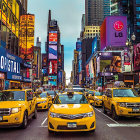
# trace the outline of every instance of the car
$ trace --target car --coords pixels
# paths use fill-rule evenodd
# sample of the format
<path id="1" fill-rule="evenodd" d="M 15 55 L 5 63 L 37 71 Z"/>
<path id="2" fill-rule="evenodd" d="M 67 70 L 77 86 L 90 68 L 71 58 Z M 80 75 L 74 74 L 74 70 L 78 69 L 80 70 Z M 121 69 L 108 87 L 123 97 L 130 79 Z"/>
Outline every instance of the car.
<path id="1" fill-rule="evenodd" d="M 37 98 L 37 110 L 47 110 L 49 107 L 49 102 L 50 98 L 47 96 L 47 92 L 42 92 Z"/>
<path id="2" fill-rule="evenodd" d="M 102 92 L 96 91 L 95 90 L 93 97 L 94 102 L 94 106 L 102 106 L 102 94 L 103 96 Z"/>
<path id="3" fill-rule="evenodd" d="M 33 93 L 33 90 L 31 89 L 10 89 L 8 90 L 0 91 L 0 127 L 19 127 L 26 128 L 28 123 L 28 119 L 32 118 L 36 119 L 37 117 L 37 105 L 36 98 Z"/>
<path id="4" fill-rule="evenodd" d="M 49 110 L 48 115 L 48 130 L 50 133 L 53 132 L 65 132 L 82 131 L 87 131 L 94 132 L 96 128 L 96 125 L 95 112 L 92 106 L 91 106 L 83 93 L 73 92 L 66 92 L 60 95 L 56 95 L 56 96 Z"/>
<path id="5" fill-rule="evenodd" d="M 120 116 L 130 117 L 139 116 L 140 116 L 140 98 L 135 90 L 134 90 L 130 88 L 124 88 L 126 87 L 122 88 L 124 87 L 120 88 L 110 88 L 106 89 L 105 94 L 104 96 L 103 94 L 103 112 L 106 113 L 108 112 L 106 111 L 110 111 L 112 115 L 112 117 L 114 120 L 118 120 Z"/>

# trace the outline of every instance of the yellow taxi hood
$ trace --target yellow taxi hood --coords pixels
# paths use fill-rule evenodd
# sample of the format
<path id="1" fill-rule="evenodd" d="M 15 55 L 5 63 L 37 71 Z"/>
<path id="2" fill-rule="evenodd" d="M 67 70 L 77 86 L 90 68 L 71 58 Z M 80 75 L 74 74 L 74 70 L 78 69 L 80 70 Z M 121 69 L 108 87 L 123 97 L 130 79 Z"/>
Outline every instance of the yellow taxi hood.
<path id="1" fill-rule="evenodd" d="M 4 101 L 0 102 L 0 108 L 13 108 L 22 107 L 20 106 L 25 105 L 25 101 Z"/>
<path id="2" fill-rule="evenodd" d="M 119 102 L 126 102 L 135 103 L 139 102 L 140 104 L 140 97 L 116 97 L 115 96 L 114 101 Z"/>
<path id="3" fill-rule="evenodd" d="M 49 99 L 47 98 L 37 98 L 37 102 L 46 101 Z"/>
<path id="4" fill-rule="evenodd" d="M 102 96 L 95 96 L 95 99 L 102 99 Z"/>
<path id="5" fill-rule="evenodd" d="M 53 104 L 50 109 L 50 112 L 64 114 L 78 114 L 87 113 L 93 111 L 93 109 L 91 105 L 89 104 Z"/>

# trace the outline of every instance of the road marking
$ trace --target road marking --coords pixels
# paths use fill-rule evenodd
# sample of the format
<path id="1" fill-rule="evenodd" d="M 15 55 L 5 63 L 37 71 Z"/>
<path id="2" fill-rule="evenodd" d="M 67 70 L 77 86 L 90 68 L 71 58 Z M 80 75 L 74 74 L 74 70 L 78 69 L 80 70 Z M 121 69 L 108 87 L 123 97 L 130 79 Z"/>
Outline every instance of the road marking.
<path id="1" fill-rule="evenodd" d="M 37 126 L 43 128 L 48 128 L 48 126 Z"/>
<path id="2" fill-rule="evenodd" d="M 44 118 L 46 119 L 42 122 L 41 126 L 43 126 L 45 122 L 46 122 L 48 118 Z"/>
<path id="3" fill-rule="evenodd" d="M 116 123 L 116 124 L 120 124 L 119 123 L 108 116 L 106 115 L 96 108 L 94 109 L 96 110 L 108 118 L 112 121 Z"/>
<path id="4" fill-rule="evenodd" d="M 140 124 L 106 124 L 110 127 L 140 127 Z"/>

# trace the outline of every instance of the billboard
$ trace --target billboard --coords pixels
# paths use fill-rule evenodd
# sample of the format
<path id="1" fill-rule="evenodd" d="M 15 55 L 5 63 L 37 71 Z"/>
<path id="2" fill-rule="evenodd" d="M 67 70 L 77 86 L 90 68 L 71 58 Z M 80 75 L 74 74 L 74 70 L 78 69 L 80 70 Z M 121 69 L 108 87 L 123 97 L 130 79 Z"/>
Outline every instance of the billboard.
<path id="1" fill-rule="evenodd" d="M 101 52 L 100 51 L 99 56 L 97 59 L 97 73 L 108 73 L 106 72 L 111 73 L 118 73 L 122 72 L 121 52 Z"/>
<path id="2" fill-rule="evenodd" d="M 51 60 L 49 63 L 49 75 L 52 75 L 50 74 L 55 75 L 57 74 L 57 60 Z"/>
<path id="3" fill-rule="evenodd" d="M 49 81 L 48 79 L 48 84 L 52 86 L 57 86 L 57 76 L 48 76 Z"/>
<path id="4" fill-rule="evenodd" d="M 140 43 L 134 46 L 134 71 L 136 71 L 140 70 Z"/>
<path id="5" fill-rule="evenodd" d="M 81 48 L 82 42 L 78 41 L 80 42 L 76 42 L 76 51 L 81 51 Z"/>
<path id="6" fill-rule="evenodd" d="M 92 44 L 92 54 L 94 54 L 97 50 L 97 36 L 96 36 L 93 41 Z"/>
<path id="7" fill-rule="evenodd" d="M 29 59 L 33 58 L 33 54 L 34 38 L 34 28 L 35 16 L 33 15 L 27 14 L 29 15 L 22 15 L 20 18 L 20 36 L 19 40 L 20 52 L 20 57 L 24 59 L 25 59 L 26 56 L 26 59 L 31 60 Z"/>
<path id="8" fill-rule="evenodd" d="M 110 46 L 111 47 L 121 47 L 126 46 L 127 36 L 127 17 L 125 16 L 110 16 L 106 17 L 102 25 L 101 26 L 101 50 L 104 50 L 105 48 Z"/>
<path id="9" fill-rule="evenodd" d="M 4 1 L 0 1 L 1 2 L 0 5 L 0 19 L 3 23 L 4 24 L 18 37 L 19 33 L 19 6 L 17 2 L 15 1 L 17 0 L 12 0 L 6 1 L 8 0 L 2 0 Z"/>
<path id="10" fill-rule="evenodd" d="M 131 72 L 131 59 L 130 61 L 131 55 L 130 50 L 127 48 L 126 47 L 122 53 L 122 72 Z"/>
<path id="11" fill-rule="evenodd" d="M 90 77 L 89 66 L 89 64 L 87 64 L 86 67 L 86 77 Z"/>
<path id="12" fill-rule="evenodd" d="M 57 59 L 57 45 L 49 45 L 49 59 Z"/>
<path id="13" fill-rule="evenodd" d="M 49 34 L 49 44 L 57 44 L 57 31 L 50 31 Z"/>

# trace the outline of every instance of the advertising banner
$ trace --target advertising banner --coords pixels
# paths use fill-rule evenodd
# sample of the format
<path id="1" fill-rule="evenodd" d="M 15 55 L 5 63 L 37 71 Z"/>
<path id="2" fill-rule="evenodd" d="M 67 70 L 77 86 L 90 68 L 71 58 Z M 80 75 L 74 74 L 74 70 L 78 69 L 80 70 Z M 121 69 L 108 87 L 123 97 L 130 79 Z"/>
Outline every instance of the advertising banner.
<path id="1" fill-rule="evenodd" d="M 49 45 L 49 59 L 57 59 L 57 45 Z"/>
<path id="2" fill-rule="evenodd" d="M 139 71 L 140 69 L 140 43 L 134 46 L 134 71 Z"/>
<path id="3" fill-rule="evenodd" d="M 127 36 L 127 17 L 125 16 L 110 16 L 106 17 L 101 27 L 101 50 L 104 50 L 106 46 L 107 47 L 121 47 L 126 46 Z"/>
<path id="4" fill-rule="evenodd" d="M 96 53 L 97 49 L 97 37 L 95 37 L 92 43 L 92 54 Z"/>
<path id="5" fill-rule="evenodd" d="M 122 68 L 121 57 L 121 52 L 102 52 L 98 54 L 100 55 L 99 56 L 97 60 L 97 68 L 98 66 L 97 71 L 98 69 L 97 73 L 102 73 L 107 72 L 114 73 L 118 73 L 122 72 Z"/>
<path id="6" fill-rule="evenodd" d="M 82 42 L 76 42 L 76 51 L 81 51 L 81 48 Z"/>
<path id="7" fill-rule="evenodd" d="M 128 48 L 125 48 L 123 52 L 122 50 L 122 72 L 131 72 L 131 60 L 129 59 L 131 58 L 130 54 L 131 56 L 130 51 Z"/>
<path id="8" fill-rule="evenodd" d="M 57 44 L 57 31 L 50 31 L 49 34 L 49 44 Z"/>
<path id="9" fill-rule="evenodd" d="M 49 81 L 48 79 L 48 84 L 52 86 L 57 86 L 57 76 L 48 76 Z"/>
<path id="10" fill-rule="evenodd" d="M 89 64 L 87 64 L 86 67 L 86 76 L 89 77 L 90 77 L 89 68 Z"/>
<path id="11" fill-rule="evenodd" d="M 33 54 L 34 38 L 34 28 L 35 16 L 33 15 L 22 15 L 20 18 L 20 38 L 19 42 L 20 50 L 20 57 L 24 59 L 27 58 L 25 59 L 31 60 L 29 59 L 33 58 Z"/>
<path id="12" fill-rule="evenodd" d="M 1 2 L 0 9 L 0 19 L 3 23 L 4 24 L 18 37 L 19 33 L 19 6 L 17 2 L 15 1 L 17 0 L 4 0 Z M 1 8 L 2 6 L 2 10 Z"/>
<path id="13" fill-rule="evenodd" d="M 20 74 L 20 64 L 22 63 L 22 59 L 18 57 L 7 52 L 5 48 L 1 47 L 0 48 L 0 71 L 8 73 L 7 74 L 7 79 L 16 80 L 22 80 L 22 76 Z"/>
<path id="14" fill-rule="evenodd" d="M 62 78 L 63 74 L 62 71 L 59 71 L 58 74 L 58 79 L 59 83 L 62 83 Z"/>
<path id="15" fill-rule="evenodd" d="M 56 75 L 57 73 L 57 60 L 51 60 L 49 63 L 49 75 L 52 74 L 52 75 Z"/>

